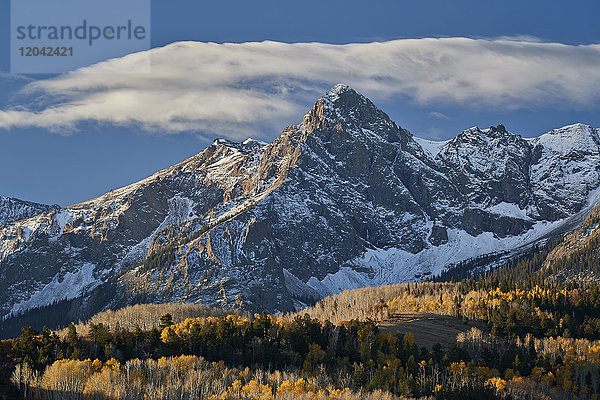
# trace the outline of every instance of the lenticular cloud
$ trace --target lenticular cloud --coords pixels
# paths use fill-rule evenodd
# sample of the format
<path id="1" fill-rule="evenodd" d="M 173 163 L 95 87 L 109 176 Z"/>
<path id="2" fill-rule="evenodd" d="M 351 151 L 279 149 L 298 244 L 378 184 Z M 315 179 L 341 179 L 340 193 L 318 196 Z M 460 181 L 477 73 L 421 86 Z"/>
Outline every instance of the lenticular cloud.
<path id="1" fill-rule="evenodd" d="M 540 107 L 566 107 L 585 110 L 598 105 L 600 94 L 600 45 L 575 46 L 556 43 L 544 43 L 503 39 L 495 40 L 459 38 L 428 38 L 339 45 L 319 43 L 297 43 L 259 42 L 232 44 L 181 42 L 97 64 L 51 79 L 34 81 L 25 86 L 15 102 L 0 109 L 0 128 L 35 126 L 57 131 L 74 130 L 83 122 L 107 123 L 122 126 L 137 126 L 144 130 L 161 133 L 189 131 L 215 133 L 236 139 L 295 120 L 310 104 L 310 100 L 338 82 L 346 83 L 374 100 L 396 97 L 422 104 L 445 104 L 476 108 L 509 109 Z M 146 71 L 148 61 L 151 65 L 151 73 L 137 72 Z"/>

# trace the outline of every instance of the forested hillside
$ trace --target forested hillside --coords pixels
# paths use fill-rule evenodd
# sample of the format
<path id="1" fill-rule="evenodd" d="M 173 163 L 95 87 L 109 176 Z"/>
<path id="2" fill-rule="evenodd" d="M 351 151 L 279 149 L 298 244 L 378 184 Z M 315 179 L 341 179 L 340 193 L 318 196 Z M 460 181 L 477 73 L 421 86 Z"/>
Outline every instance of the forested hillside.
<path id="1" fill-rule="evenodd" d="M 108 313 L 116 324 L 90 323 L 85 335 L 71 324 L 63 338 L 47 329 L 39 333 L 25 327 L 20 338 L 2 342 L 3 365 L 14 386 L 36 398 L 65 398 L 74 393 L 89 398 L 188 398 L 253 399 L 272 398 L 369 398 L 401 397 L 472 398 L 596 398 L 600 387 L 600 289 L 594 284 L 497 279 L 507 271 L 497 271 L 485 277 L 453 283 L 426 282 L 347 291 L 319 302 L 315 307 L 297 315 L 211 316 L 192 318 L 176 323 L 170 314 L 162 315 L 158 326 L 149 330 L 124 328 L 131 311 Z M 454 345 L 418 348 L 411 332 L 382 332 L 379 323 L 407 311 L 447 315 L 465 323 L 475 320 L 483 324 L 482 329 L 474 328 L 458 335 Z M 117 316 L 123 317 L 123 325 L 118 324 Z"/>

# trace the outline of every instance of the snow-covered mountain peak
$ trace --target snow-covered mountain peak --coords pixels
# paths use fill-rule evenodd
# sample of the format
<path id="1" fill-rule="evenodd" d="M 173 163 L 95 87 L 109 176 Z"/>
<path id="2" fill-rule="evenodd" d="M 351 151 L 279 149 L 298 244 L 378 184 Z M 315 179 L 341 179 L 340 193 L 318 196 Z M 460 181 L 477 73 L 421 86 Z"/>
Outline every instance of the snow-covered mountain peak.
<path id="1" fill-rule="evenodd" d="M 221 138 L 216 138 L 207 149 L 208 150 L 214 150 L 223 147 L 223 148 L 232 149 L 236 149 L 238 150 L 244 148 L 246 143 L 235 142 L 227 139 Z"/>
<path id="2" fill-rule="evenodd" d="M 596 130 L 589 125 L 581 123 L 576 123 L 574 124 L 568 125 L 560 128 L 554 129 L 549 132 L 545 134 L 540 136 L 541 137 L 546 135 L 551 136 L 559 136 L 562 138 L 566 138 L 573 137 L 571 138 L 582 137 L 588 137 L 597 136 Z"/>
<path id="3" fill-rule="evenodd" d="M 595 129 L 588 125 L 580 123 L 577 123 L 556 129 L 530 140 L 534 146 L 541 145 L 545 148 L 549 149 L 564 156 L 573 152 L 589 152 L 598 153 L 600 146 L 600 129 Z"/>
<path id="4" fill-rule="evenodd" d="M 458 136 L 463 135 L 475 135 L 480 134 L 482 133 L 481 129 L 477 126 L 473 126 L 461 132 Z"/>
<path id="5" fill-rule="evenodd" d="M 447 142 L 441 151 L 443 152 L 453 148 L 467 144 L 473 144 L 479 146 L 486 146 L 488 142 L 488 138 L 480 128 L 476 126 L 470 128 L 463 131 L 455 137 Z"/>
<path id="6" fill-rule="evenodd" d="M 328 100 L 332 102 L 334 102 L 344 93 L 349 92 L 353 92 L 354 94 L 361 95 L 349 86 L 345 84 L 341 83 L 339 83 L 334 86 L 328 91 L 325 94 L 322 98 Z"/>
<path id="7" fill-rule="evenodd" d="M 361 109 L 372 111 L 378 111 L 382 113 L 369 99 L 349 86 L 342 84 L 338 84 L 322 96 L 316 103 L 322 103 L 326 113 L 327 112 L 340 114 L 349 114 L 347 115 L 342 115 L 342 117 L 354 117 L 353 112 L 357 111 Z"/>
<path id="8" fill-rule="evenodd" d="M 373 104 L 370 100 L 347 85 L 338 84 L 315 102 L 314 106 L 304 117 L 300 127 L 301 131 L 311 134 L 317 131 L 324 133 L 328 136 L 333 132 L 337 132 L 339 139 L 344 138 L 356 143 L 364 143 L 373 141 L 398 142 L 402 132 L 409 136 L 408 132 L 402 130 L 382 111 Z M 324 140 L 330 141 L 330 137 Z"/>

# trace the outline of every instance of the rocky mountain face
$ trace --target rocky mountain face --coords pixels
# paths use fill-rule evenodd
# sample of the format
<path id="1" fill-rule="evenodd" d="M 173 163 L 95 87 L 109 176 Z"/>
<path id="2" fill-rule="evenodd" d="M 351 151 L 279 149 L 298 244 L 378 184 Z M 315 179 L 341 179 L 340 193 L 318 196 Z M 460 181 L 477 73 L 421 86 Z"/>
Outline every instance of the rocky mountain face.
<path id="1" fill-rule="evenodd" d="M 0 194 L 0 226 L 36 215 L 54 208 L 51 206 L 45 205 L 2 196 Z"/>
<path id="2" fill-rule="evenodd" d="M 289 310 L 301 303 L 349 288 L 422 279 L 453 264 L 486 254 L 505 255 L 573 228 L 598 201 L 597 190 L 600 184 L 600 130 L 579 124 L 561 128 L 532 139 L 524 139 L 500 126 L 487 129 L 470 128 L 448 142 L 428 142 L 399 127 L 370 101 L 347 86 L 337 85 L 317 101 L 299 124 L 285 128 L 280 136 L 268 144 L 252 140 L 236 143 L 220 139 L 195 156 L 139 182 L 76 206 L 50 209 L 26 219 L 14 220 L 0 228 L 0 315 L 12 315 L 62 299 L 73 299 L 73 318 L 80 318 L 104 308 L 140 302 L 186 301 L 270 311 Z"/>

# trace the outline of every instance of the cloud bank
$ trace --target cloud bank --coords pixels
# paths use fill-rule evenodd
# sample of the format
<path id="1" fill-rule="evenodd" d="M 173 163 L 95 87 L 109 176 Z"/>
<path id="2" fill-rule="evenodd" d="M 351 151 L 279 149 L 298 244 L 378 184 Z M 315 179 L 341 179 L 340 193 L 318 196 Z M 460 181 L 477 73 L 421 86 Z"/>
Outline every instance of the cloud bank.
<path id="1" fill-rule="evenodd" d="M 474 108 L 499 109 L 514 109 L 539 107 L 585 109 L 596 107 L 600 102 L 600 44 L 578 46 L 509 39 L 426 38 L 340 45 L 309 43 L 257 42 L 234 44 L 181 42 L 97 64 L 52 79 L 40 80 L 26 84 L 13 104 L 0 109 L 0 128 L 40 127 L 59 132 L 75 130 L 89 122 L 122 126 L 136 126 L 146 131 L 169 133 L 189 131 L 214 134 L 239 139 L 298 121 L 314 99 L 336 83 L 346 83 L 376 101 L 396 98 L 424 105 L 440 104 Z M 151 73 L 135 73 L 143 68 L 151 61 Z"/>

